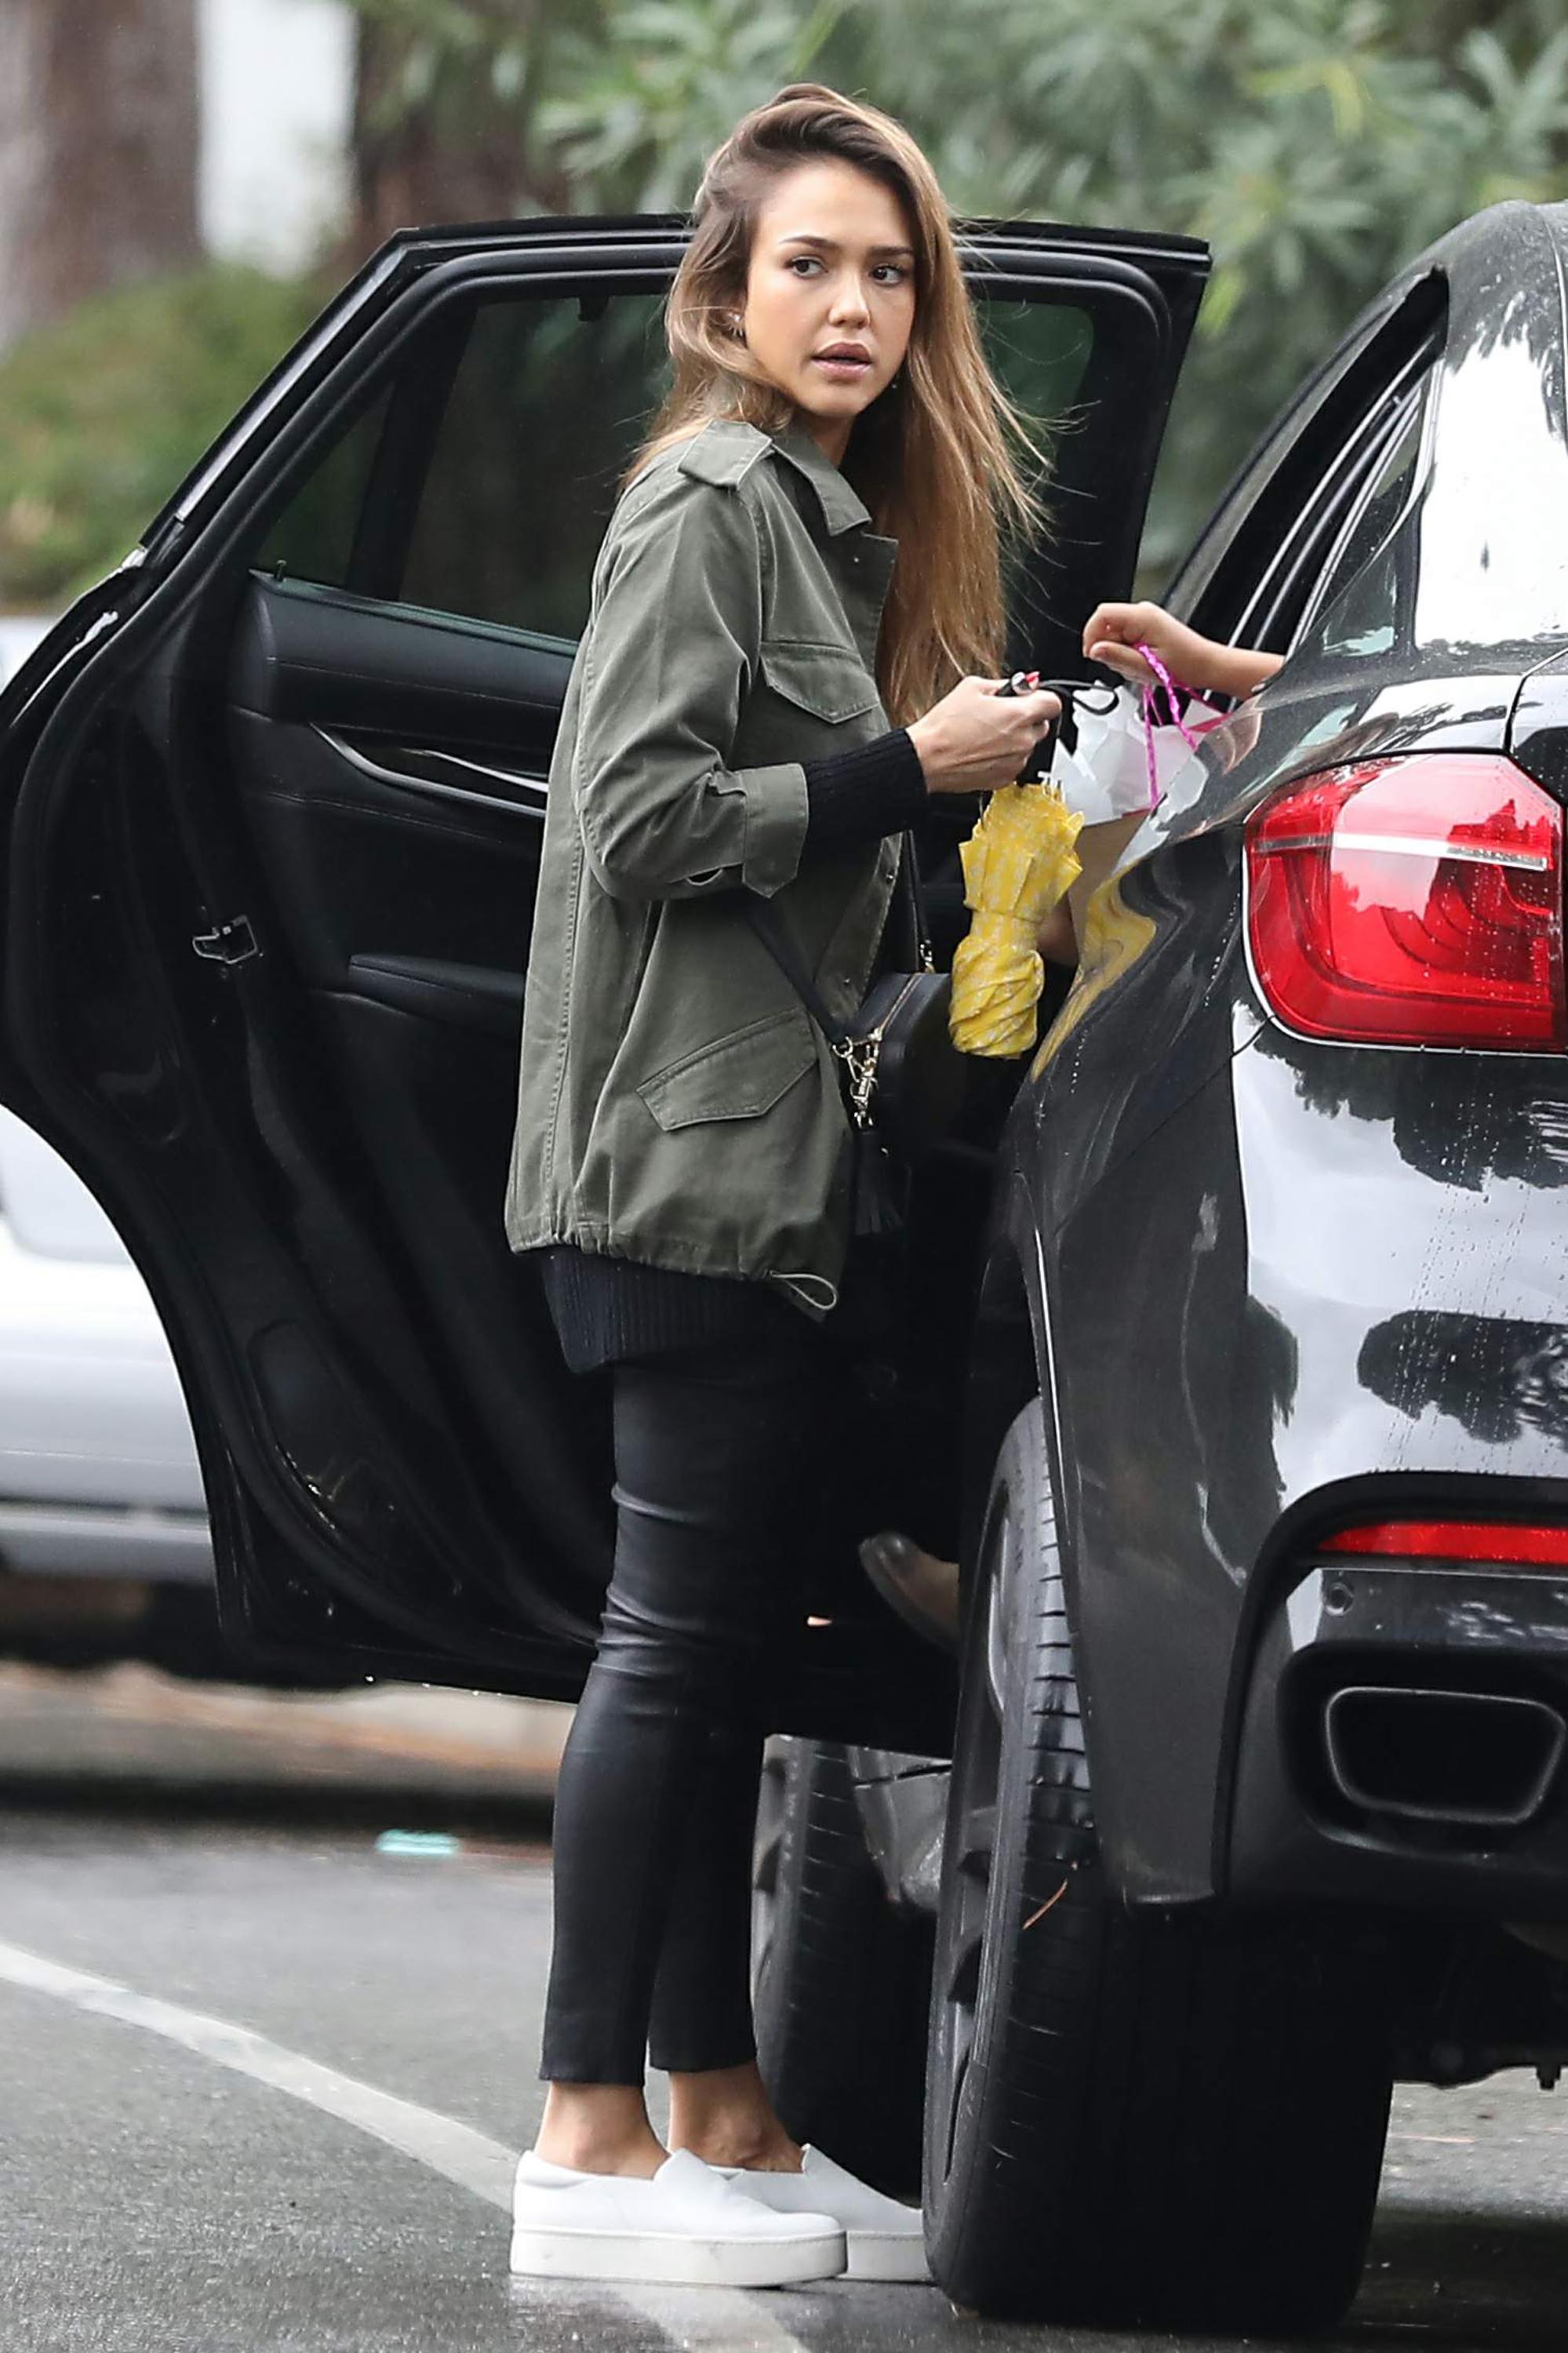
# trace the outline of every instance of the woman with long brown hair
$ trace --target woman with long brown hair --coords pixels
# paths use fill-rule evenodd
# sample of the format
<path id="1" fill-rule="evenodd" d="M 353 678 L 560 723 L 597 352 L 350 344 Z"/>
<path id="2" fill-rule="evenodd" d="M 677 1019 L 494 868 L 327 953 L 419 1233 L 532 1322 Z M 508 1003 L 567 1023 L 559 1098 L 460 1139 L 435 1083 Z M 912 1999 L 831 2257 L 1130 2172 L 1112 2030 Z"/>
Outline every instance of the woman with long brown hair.
<path id="1" fill-rule="evenodd" d="M 985 362 L 940 188 L 909 134 L 874 108 L 803 85 L 750 113 L 709 163 L 667 311 L 674 388 L 624 485 L 600 554 L 555 756 L 527 993 L 507 1229 L 514 1250 L 537 1250 L 562 1345 L 573 1368 L 612 1367 L 617 1541 L 599 1644 L 562 1763 L 555 1820 L 555 1936 L 540 2071 L 550 2085 L 539 2140 L 517 2168 L 513 2268 L 539 2275 L 773 2282 L 831 2274 L 924 2277 L 918 2217 L 789 2138 L 757 2073 L 747 1986 L 749 1849 L 770 1665 L 799 1620 L 811 1504 L 833 1451 L 834 1308 L 853 1258 L 845 1116 L 831 1051 L 746 912 L 765 900 L 835 1015 L 853 1013 L 882 954 L 901 837 L 933 795 L 1010 783 L 1059 708 L 1049 692 L 1001 697 L 1002 533 L 1036 525 L 1035 452 Z M 647 2059 L 671 2076 L 668 2147 L 654 2134 L 642 2097 Z"/>

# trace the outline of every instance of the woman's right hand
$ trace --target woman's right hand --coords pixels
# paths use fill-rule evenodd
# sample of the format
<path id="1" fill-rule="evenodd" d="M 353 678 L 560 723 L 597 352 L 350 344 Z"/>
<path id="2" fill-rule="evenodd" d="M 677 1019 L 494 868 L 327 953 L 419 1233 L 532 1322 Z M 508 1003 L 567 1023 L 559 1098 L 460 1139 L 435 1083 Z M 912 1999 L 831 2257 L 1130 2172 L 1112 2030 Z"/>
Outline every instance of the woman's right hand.
<path id="1" fill-rule="evenodd" d="M 1000 789 L 1015 781 L 1033 750 L 1061 711 L 1060 697 L 1045 689 L 1013 696 L 1000 692 L 1006 681 L 967 676 L 907 731 L 924 769 L 928 792 L 969 793 Z"/>

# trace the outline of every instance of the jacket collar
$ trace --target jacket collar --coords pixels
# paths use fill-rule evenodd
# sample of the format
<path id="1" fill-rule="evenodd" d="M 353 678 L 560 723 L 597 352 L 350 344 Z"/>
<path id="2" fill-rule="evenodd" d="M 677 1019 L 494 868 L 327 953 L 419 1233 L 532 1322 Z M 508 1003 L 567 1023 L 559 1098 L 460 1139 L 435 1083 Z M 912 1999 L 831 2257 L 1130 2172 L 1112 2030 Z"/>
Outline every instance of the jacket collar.
<path id="1" fill-rule="evenodd" d="M 841 471 L 830 460 L 809 431 L 797 421 L 771 438 L 777 452 L 808 480 L 817 493 L 827 529 L 833 536 L 871 521 L 870 513 Z"/>
<path id="2" fill-rule="evenodd" d="M 709 482 L 733 484 L 769 448 L 807 480 L 815 492 L 827 531 L 833 536 L 871 522 L 870 512 L 804 427 L 795 422 L 771 438 L 739 419 L 718 418 L 710 421 L 688 442 L 679 460 L 680 470 Z"/>

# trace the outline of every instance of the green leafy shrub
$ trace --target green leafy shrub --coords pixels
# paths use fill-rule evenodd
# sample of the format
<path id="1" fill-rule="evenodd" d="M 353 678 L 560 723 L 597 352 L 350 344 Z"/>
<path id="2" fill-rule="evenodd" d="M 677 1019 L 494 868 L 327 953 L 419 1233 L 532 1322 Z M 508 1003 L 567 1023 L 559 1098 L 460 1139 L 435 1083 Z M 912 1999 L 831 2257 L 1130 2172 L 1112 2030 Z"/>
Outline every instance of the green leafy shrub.
<path id="1" fill-rule="evenodd" d="M 320 307 L 328 289 L 319 278 L 280 280 L 246 267 L 212 265 L 93 298 L 17 343 L 0 361 L 0 609 L 49 609 L 61 606 L 122 559 L 164 501 Z"/>
<path id="2" fill-rule="evenodd" d="M 1156 589 L 1257 435 L 1305 375 L 1394 270 L 1468 214 L 1509 197 L 1548 202 L 1568 196 L 1568 31 L 1555 0 L 641 0 L 615 10 L 595 40 L 563 37 L 552 95 L 540 115 L 586 209 L 684 203 L 706 154 L 745 106 L 800 74 L 867 94 L 902 118 L 927 149 L 948 196 L 959 212 L 1198 234 L 1213 245 L 1215 265 L 1156 487 L 1143 553 L 1144 585 Z"/>
<path id="3" fill-rule="evenodd" d="M 689 202 L 705 157 L 740 114 L 784 82 L 806 77 L 868 95 L 903 119 L 928 151 L 948 198 L 960 213 L 1196 233 L 1211 242 L 1216 264 L 1157 483 L 1143 554 L 1145 585 L 1157 587 L 1267 419 L 1395 269 L 1467 215 L 1508 197 L 1551 202 L 1568 196 L 1568 27 L 1554 0 L 1111 0 L 1097 8 L 1081 0 L 351 0 L 408 41 L 401 105 L 415 117 L 439 87 L 451 120 L 466 89 L 514 96 L 520 149 L 556 172 L 580 211 L 679 207 Z"/>

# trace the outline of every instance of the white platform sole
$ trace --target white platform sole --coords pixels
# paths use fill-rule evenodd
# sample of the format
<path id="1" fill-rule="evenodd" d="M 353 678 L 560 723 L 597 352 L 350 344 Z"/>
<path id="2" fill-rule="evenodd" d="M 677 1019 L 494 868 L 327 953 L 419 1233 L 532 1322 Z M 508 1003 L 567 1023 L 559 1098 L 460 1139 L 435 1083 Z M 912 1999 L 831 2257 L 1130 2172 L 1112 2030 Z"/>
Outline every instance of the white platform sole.
<path id="1" fill-rule="evenodd" d="M 846 2263 L 845 2239 L 842 2231 L 785 2240 L 776 2237 L 704 2239 L 698 2236 L 645 2232 L 620 2232 L 517 2227 L 511 2241 L 510 2267 L 514 2274 L 549 2279 L 728 2286 L 743 2288 L 792 2284 L 843 2275 Z"/>
<path id="2" fill-rule="evenodd" d="M 844 2276 L 851 2280 L 887 2283 L 927 2283 L 931 2278 L 923 2238 L 902 2234 L 852 2231 L 847 2233 L 847 2256 Z"/>

